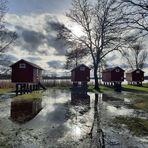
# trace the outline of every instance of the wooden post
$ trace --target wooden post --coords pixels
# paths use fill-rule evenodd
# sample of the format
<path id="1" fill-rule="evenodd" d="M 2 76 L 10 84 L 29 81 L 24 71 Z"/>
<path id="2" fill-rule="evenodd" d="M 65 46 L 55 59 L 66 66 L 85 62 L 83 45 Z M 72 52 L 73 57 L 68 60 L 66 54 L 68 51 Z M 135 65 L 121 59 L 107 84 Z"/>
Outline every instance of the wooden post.
<path id="1" fill-rule="evenodd" d="M 24 82 L 23 87 L 23 94 L 25 94 L 26 90 L 26 84 Z"/>
<path id="2" fill-rule="evenodd" d="M 19 84 L 16 84 L 16 95 L 18 95 L 18 90 L 19 92 L 18 88 L 19 90 Z"/>
<path id="3" fill-rule="evenodd" d="M 32 84 L 30 84 L 30 92 L 32 92 Z"/>
<path id="4" fill-rule="evenodd" d="M 29 84 L 27 82 L 26 87 L 26 92 L 29 93 Z"/>
<path id="5" fill-rule="evenodd" d="M 20 93 L 22 96 L 22 92 L 23 86 L 24 85 L 20 84 Z"/>
<path id="6" fill-rule="evenodd" d="M 37 88 L 37 90 L 40 90 L 40 85 L 38 83 Z"/>

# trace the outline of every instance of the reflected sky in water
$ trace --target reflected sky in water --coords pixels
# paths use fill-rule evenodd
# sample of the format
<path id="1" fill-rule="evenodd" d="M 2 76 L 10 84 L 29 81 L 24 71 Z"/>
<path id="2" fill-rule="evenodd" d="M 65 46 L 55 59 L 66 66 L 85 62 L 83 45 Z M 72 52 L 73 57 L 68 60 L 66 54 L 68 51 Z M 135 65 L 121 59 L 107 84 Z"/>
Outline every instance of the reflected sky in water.
<path id="1" fill-rule="evenodd" d="M 129 104 L 129 100 L 126 96 L 124 99 L 119 98 L 116 96 L 110 96 L 99 94 L 95 95 L 94 93 L 90 93 L 79 94 L 71 92 L 68 90 L 49 89 L 43 93 L 43 96 L 41 100 L 29 101 L 28 102 L 22 101 L 17 102 L 13 99 L 9 99 L 2 103 L 0 103 L 0 117 L 1 127 L 5 127 L 7 123 L 7 129 L 13 130 L 18 133 L 18 136 L 13 140 L 17 143 L 16 146 L 20 145 L 23 147 L 27 143 L 29 147 L 34 147 L 31 145 L 37 146 L 41 144 L 42 142 L 46 145 L 56 145 L 60 147 L 59 144 L 65 143 L 71 145 L 75 140 L 75 142 L 79 141 L 83 139 L 89 135 L 92 128 L 94 121 L 96 100 L 98 103 L 98 112 L 97 114 L 99 122 L 98 126 L 104 130 L 108 135 L 112 137 L 113 132 L 110 126 L 111 120 L 116 116 L 129 116 L 136 115 L 134 110 L 127 107 L 125 103 Z M 116 140 L 119 141 L 121 136 L 114 135 Z M 125 138 L 130 136 L 128 132 L 124 133 Z M 93 128 L 96 130 L 96 127 Z"/>

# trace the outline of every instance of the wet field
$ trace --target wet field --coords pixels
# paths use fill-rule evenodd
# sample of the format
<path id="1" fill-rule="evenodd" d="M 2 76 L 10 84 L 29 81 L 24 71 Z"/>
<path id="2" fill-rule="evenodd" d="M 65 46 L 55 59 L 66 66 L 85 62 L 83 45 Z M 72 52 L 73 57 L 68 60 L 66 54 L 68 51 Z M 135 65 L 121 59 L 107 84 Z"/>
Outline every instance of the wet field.
<path id="1" fill-rule="evenodd" d="M 42 95 L 41 99 L 29 100 L 18 100 L 14 99 L 15 94 L 11 93 L 5 94 L 0 94 L 0 148 L 10 147 L 19 148 L 89 148 L 94 148 L 98 147 L 103 148 L 148 148 L 148 109 L 143 109 L 135 108 L 134 102 L 143 98 L 148 99 L 148 94 L 144 94 L 128 92 L 124 92 L 119 93 L 113 92 L 109 92 L 105 94 L 98 93 L 96 94 L 91 92 L 78 94 L 74 93 L 69 90 L 59 89 L 48 89 L 47 91 L 41 92 L 35 92 Z"/>

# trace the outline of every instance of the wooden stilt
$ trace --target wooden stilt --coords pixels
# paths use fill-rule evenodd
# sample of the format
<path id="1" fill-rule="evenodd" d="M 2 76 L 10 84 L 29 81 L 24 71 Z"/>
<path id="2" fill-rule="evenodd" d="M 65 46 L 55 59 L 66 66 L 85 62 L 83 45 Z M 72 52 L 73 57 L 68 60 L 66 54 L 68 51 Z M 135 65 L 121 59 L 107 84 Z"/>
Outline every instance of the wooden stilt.
<path id="1" fill-rule="evenodd" d="M 20 85 L 16 84 L 16 95 L 18 95 L 18 92 L 19 86 Z"/>

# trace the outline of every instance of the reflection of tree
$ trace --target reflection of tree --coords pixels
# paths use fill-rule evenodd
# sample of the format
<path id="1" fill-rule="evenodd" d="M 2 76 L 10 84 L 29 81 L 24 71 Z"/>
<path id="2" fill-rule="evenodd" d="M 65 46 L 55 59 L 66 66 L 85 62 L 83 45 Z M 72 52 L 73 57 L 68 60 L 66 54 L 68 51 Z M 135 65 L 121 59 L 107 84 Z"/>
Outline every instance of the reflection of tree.
<path id="1" fill-rule="evenodd" d="M 93 144 L 97 145 L 97 148 L 105 148 L 105 143 L 104 139 L 105 141 L 105 136 L 103 131 L 101 127 L 101 115 L 102 105 L 101 101 L 102 102 L 101 98 L 101 94 L 100 93 L 98 97 L 98 94 L 95 94 L 94 109 L 94 119 L 90 133 L 90 136 L 92 140 L 92 144 L 91 145 Z"/>
<path id="2" fill-rule="evenodd" d="M 87 93 L 81 92 L 82 93 L 77 93 L 72 91 L 71 94 L 70 111 L 70 115 L 71 113 L 70 117 L 71 117 L 70 121 L 70 125 L 72 130 L 72 133 L 71 134 L 75 137 L 72 137 L 76 140 L 78 140 L 83 137 L 83 139 L 85 134 L 86 136 L 88 129 L 87 131 L 88 127 L 86 126 L 84 126 L 84 121 L 86 125 L 88 120 L 88 116 L 87 112 L 88 113 L 90 109 L 90 97 Z"/>

